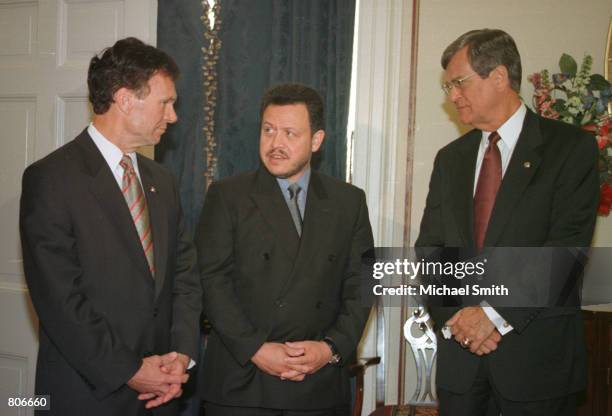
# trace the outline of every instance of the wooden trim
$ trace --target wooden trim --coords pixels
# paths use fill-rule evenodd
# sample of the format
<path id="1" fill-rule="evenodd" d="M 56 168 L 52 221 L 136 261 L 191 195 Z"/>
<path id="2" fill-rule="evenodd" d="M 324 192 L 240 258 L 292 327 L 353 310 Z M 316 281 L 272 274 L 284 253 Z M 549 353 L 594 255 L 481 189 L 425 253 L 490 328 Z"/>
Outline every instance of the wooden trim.
<path id="1" fill-rule="evenodd" d="M 609 24 L 607 43 L 606 50 L 606 54 L 604 58 L 605 76 L 608 81 L 612 82 L 612 17 Z M 610 101 L 608 105 L 608 112 L 612 115 L 612 101 Z"/>
<path id="2" fill-rule="evenodd" d="M 413 171 L 416 110 L 416 83 L 417 79 L 419 18 L 420 0 L 412 0 L 412 20 L 410 38 L 410 71 L 409 88 L 408 111 L 408 123 L 406 155 L 405 186 L 405 207 L 404 216 L 403 247 L 410 247 L 410 241 L 411 219 L 412 195 Z M 399 351 L 398 403 L 400 405 L 405 403 L 406 379 L 406 340 L 400 335 L 398 340 L 400 344 Z M 405 297 L 402 297 L 401 310 L 400 316 L 401 322 L 405 322 L 409 316 L 409 306 Z"/>

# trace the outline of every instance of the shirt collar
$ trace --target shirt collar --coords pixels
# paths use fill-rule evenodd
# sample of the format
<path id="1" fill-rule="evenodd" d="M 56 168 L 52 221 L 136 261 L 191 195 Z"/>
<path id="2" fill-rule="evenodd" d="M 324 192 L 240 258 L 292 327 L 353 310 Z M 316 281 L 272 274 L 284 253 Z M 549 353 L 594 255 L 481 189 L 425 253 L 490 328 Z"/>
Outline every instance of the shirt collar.
<path id="1" fill-rule="evenodd" d="M 519 107 L 508 120 L 497 129 L 497 131 L 500 136 L 500 140 L 509 149 L 513 149 L 515 146 L 522 129 L 527 110 L 525 105 L 522 102 Z M 483 139 L 488 139 L 491 132 L 482 131 Z"/>
<path id="2" fill-rule="evenodd" d="M 307 191 L 311 174 L 311 170 L 309 167 L 303 174 L 296 182 L 301 188 L 304 195 Z M 277 182 L 283 191 L 286 191 L 291 183 L 288 179 L 276 177 Z"/>
<path id="3" fill-rule="evenodd" d="M 124 153 L 113 143 L 110 141 L 99 132 L 92 122 L 90 123 L 87 130 L 88 133 L 94 142 L 109 166 L 113 171 L 118 167 Z M 137 166 L 136 155 L 134 151 L 127 154 L 131 158 L 133 166 Z"/>

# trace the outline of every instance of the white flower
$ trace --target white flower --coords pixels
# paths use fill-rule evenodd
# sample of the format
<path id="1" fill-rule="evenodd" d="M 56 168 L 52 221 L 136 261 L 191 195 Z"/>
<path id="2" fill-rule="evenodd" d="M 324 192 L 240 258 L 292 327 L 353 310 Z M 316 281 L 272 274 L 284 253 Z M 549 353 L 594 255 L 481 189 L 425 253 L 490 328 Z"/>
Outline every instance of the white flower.
<path id="1" fill-rule="evenodd" d="M 573 96 L 568 99 L 567 104 L 570 107 L 576 107 L 580 108 L 582 106 L 582 102 L 579 96 Z"/>

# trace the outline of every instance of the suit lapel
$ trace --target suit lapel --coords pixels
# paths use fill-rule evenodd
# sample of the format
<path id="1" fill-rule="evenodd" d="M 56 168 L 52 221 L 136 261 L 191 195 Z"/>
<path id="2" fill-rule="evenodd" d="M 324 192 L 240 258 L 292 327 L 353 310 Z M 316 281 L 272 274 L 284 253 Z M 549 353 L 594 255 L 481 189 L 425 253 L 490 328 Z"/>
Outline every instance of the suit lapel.
<path id="1" fill-rule="evenodd" d="M 454 211 L 460 234 L 467 248 L 474 245 L 473 206 L 473 191 L 475 176 L 475 172 L 478 149 L 481 138 L 481 132 L 477 130 L 473 130 L 461 139 L 464 141 L 460 151 L 456 155 L 450 177 L 452 197 L 454 204 Z"/>
<path id="2" fill-rule="evenodd" d="M 130 213 L 124 198 L 112 173 L 103 157 L 87 133 L 83 132 L 76 140 L 84 151 L 85 165 L 89 170 L 91 177 L 90 190 L 107 217 L 116 229 L 116 234 L 126 247 L 128 255 L 141 270 L 144 276 L 150 277 L 146 258 Z M 122 250 L 118 248 L 117 252 L 121 254 Z"/>
<path id="3" fill-rule="evenodd" d="M 147 163 L 142 156 L 138 155 L 138 165 L 144 193 L 145 193 L 150 220 L 153 243 L 155 267 L 155 293 L 157 297 L 163 287 L 166 274 L 167 260 L 167 256 L 164 254 L 168 252 L 168 230 L 166 220 L 167 216 L 166 207 L 163 201 L 172 197 L 171 195 L 159 195 L 159 184 L 156 183 L 153 173 Z"/>
<path id="4" fill-rule="evenodd" d="M 542 138 L 539 128 L 539 123 L 536 115 L 528 110 L 515 148 L 498 192 L 485 237 L 484 246 L 495 246 L 499 240 L 505 226 L 511 216 L 516 205 L 520 200 L 526 188 L 537 171 L 541 161 L 541 152 L 537 149 L 542 143 Z"/>
<path id="5" fill-rule="evenodd" d="M 300 241 L 288 208 L 276 179 L 262 167 L 257 173 L 254 189 L 250 196 L 259 209 L 263 218 L 273 231 L 277 239 L 282 242 L 282 246 L 285 253 L 291 260 L 294 260 L 298 252 Z"/>

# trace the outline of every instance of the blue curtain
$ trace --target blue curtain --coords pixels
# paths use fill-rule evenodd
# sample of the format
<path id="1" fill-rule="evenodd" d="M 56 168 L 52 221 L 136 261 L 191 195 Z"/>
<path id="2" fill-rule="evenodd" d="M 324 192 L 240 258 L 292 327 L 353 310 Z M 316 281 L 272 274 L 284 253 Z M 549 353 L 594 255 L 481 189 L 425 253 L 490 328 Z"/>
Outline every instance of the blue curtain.
<path id="1" fill-rule="evenodd" d="M 326 109 L 326 138 L 318 165 L 319 170 L 341 179 L 345 178 L 346 160 L 346 128 L 349 100 L 355 5 L 355 0 L 219 0 L 221 7 L 221 29 L 218 35 L 222 42 L 217 69 L 218 87 L 215 127 L 217 165 L 215 172 L 216 179 L 256 168 L 259 164 L 258 151 L 259 127 L 259 102 L 265 90 L 271 86 L 283 82 L 300 82 L 316 89 L 323 96 Z M 201 48 L 205 46 L 204 27 L 200 19 L 202 8 L 200 0 L 163 0 L 158 4 L 158 46 L 175 58 L 181 70 L 181 76 L 176 85 L 179 98 L 176 106 L 179 122 L 169 128 L 156 150 L 156 159 L 169 168 L 179 180 L 182 203 L 189 229 L 194 230 L 202 207 L 205 190 L 206 157 L 204 153 L 202 68 L 204 60 Z"/>
<path id="2" fill-rule="evenodd" d="M 165 51 L 175 59 L 182 73 L 176 84 L 178 99 L 175 107 L 178 117 L 178 122 L 170 126 L 155 150 L 155 159 L 169 168 L 177 178 L 187 227 L 190 232 L 195 230 L 204 198 L 205 182 L 203 174 L 205 168 L 203 123 L 204 119 L 203 101 L 202 70 L 204 59 L 201 49 L 205 43 L 203 26 L 201 21 L 202 7 L 199 0 L 164 0 L 158 2 L 158 47 Z"/>
<path id="3" fill-rule="evenodd" d="M 220 36 L 223 41 L 219 59 L 219 92 L 216 116 L 216 135 L 218 142 L 218 176 L 222 177 L 258 167 L 259 104 L 264 91 L 271 86 L 283 82 L 300 82 L 314 88 L 322 94 L 326 109 L 326 136 L 319 165 L 320 170 L 344 180 L 346 165 L 346 128 L 348 112 L 355 8 L 355 0 L 220 0 L 222 24 Z"/>

